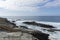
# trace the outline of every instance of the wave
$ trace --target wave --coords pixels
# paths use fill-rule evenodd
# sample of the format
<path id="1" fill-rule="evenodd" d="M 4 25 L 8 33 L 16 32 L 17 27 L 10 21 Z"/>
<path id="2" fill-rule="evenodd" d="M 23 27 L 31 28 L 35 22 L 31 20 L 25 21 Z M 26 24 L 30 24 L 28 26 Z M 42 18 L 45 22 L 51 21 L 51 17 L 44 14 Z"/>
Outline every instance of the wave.
<path id="1" fill-rule="evenodd" d="M 39 27 L 32 25 L 27 25 L 22 23 L 25 22 L 30 22 L 35 21 L 35 22 L 44 24 L 51 25 L 57 28 L 54 29 L 60 29 L 60 23 L 56 22 L 51 22 L 41 21 L 29 20 L 19 20 L 14 22 L 17 26 L 23 25 L 31 29 L 42 31 L 43 33 L 47 33 L 50 34 L 49 39 L 54 40 L 60 40 L 60 32 L 56 31 L 55 32 L 47 31 L 47 28 L 45 31 L 45 28 Z M 12 22 L 11 18 L 10 20 L 9 18 L 8 20 Z M 43 31 L 43 29 L 44 29 L 44 30 Z"/>
<path id="2" fill-rule="evenodd" d="M 60 23 L 58 22 L 49 22 L 41 21 L 29 20 L 22 20 L 14 22 L 18 25 L 24 24 L 21 22 L 30 22 L 35 21 L 35 22 L 44 24 L 51 25 L 55 27 L 57 28 L 55 29 L 60 29 Z"/>

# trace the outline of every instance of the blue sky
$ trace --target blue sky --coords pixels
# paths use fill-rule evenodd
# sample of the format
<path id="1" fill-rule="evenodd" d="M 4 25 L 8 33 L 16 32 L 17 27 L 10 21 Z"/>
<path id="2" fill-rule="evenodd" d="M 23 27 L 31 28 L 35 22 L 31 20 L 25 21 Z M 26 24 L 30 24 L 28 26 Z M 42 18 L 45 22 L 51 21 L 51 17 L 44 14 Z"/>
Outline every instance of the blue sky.
<path id="1" fill-rule="evenodd" d="M 60 16 L 60 0 L 0 0 L 0 16 Z"/>

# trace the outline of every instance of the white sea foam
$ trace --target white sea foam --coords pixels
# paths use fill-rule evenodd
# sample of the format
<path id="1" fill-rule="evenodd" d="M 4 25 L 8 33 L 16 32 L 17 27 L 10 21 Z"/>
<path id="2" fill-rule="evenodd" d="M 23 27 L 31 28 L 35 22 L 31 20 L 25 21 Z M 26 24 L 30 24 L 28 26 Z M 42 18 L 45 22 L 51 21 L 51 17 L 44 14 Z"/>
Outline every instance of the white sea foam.
<path id="1" fill-rule="evenodd" d="M 44 24 L 51 25 L 55 27 L 57 28 L 55 29 L 60 29 L 60 23 L 54 22 L 49 22 L 39 21 L 35 21 L 35 22 Z M 17 26 L 22 25 L 26 25 L 22 23 L 24 22 L 28 22 L 26 21 L 31 22 L 31 20 L 24 20 L 22 21 L 16 21 L 15 23 Z"/>
<path id="2" fill-rule="evenodd" d="M 17 21 L 14 23 L 18 26 L 23 25 L 31 29 L 42 31 L 42 32 L 50 34 L 49 39 L 54 40 L 60 40 L 60 32 L 56 31 L 58 32 L 54 31 L 56 32 L 50 32 L 46 30 L 42 30 L 47 28 L 38 27 L 33 25 L 27 25 L 22 23 L 25 22 L 30 22 L 35 20 L 19 20 L 21 21 Z M 55 29 L 60 29 L 60 23 L 56 22 L 50 22 L 40 21 L 36 21 L 34 22 L 41 23 L 51 25 L 55 27 L 57 28 Z"/>

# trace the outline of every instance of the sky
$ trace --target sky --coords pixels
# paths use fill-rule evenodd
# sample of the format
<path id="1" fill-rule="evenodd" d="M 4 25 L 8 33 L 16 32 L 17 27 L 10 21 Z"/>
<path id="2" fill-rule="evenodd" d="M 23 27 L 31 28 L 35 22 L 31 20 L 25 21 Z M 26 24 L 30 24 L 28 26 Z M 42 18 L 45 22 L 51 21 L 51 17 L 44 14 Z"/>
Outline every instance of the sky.
<path id="1" fill-rule="evenodd" d="M 60 16 L 60 0 L 0 0 L 0 16 Z"/>

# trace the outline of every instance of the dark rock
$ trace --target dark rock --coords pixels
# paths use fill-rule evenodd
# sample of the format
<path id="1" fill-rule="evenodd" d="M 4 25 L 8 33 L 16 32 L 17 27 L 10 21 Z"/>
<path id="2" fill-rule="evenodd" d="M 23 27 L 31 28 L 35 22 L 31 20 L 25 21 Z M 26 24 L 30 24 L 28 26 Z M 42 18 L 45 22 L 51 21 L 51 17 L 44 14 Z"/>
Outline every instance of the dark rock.
<path id="1" fill-rule="evenodd" d="M 6 18 L 0 18 L 0 26 L 9 26 L 13 28 L 16 27 L 16 24 L 7 20 Z"/>
<path id="2" fill-rule="evenodd" d="M 13 23 L 17 21 L 12 21 Z"/>
<path id="3" fill-rule="evenodd" d="M 40 40 L 50 40 L 48 38 L 49 34 L 46 34 L 39 31 L 34 32 L 30 33 L 36 38 Z"/>
<path id="4" fill-rule="evenodd" d="M 30 29 L 28 27 L 24 26 L 20 26 L 20 27 L 26 29 Z"/>
<path id="5" fill-rule="evenodd" d="M 48 29 L 47 31 L 53 32 L 56 31 L 60 31 L 60 29 Z"/>
<path id="6" fill-rule="evenodd" d="M 34 25 L 47 28 L 55 28 L 53 26 L 45 24 L 39 23 L 37 23 L 33 21 L 34 22 L 22 22 L 29 25 Z"/>

